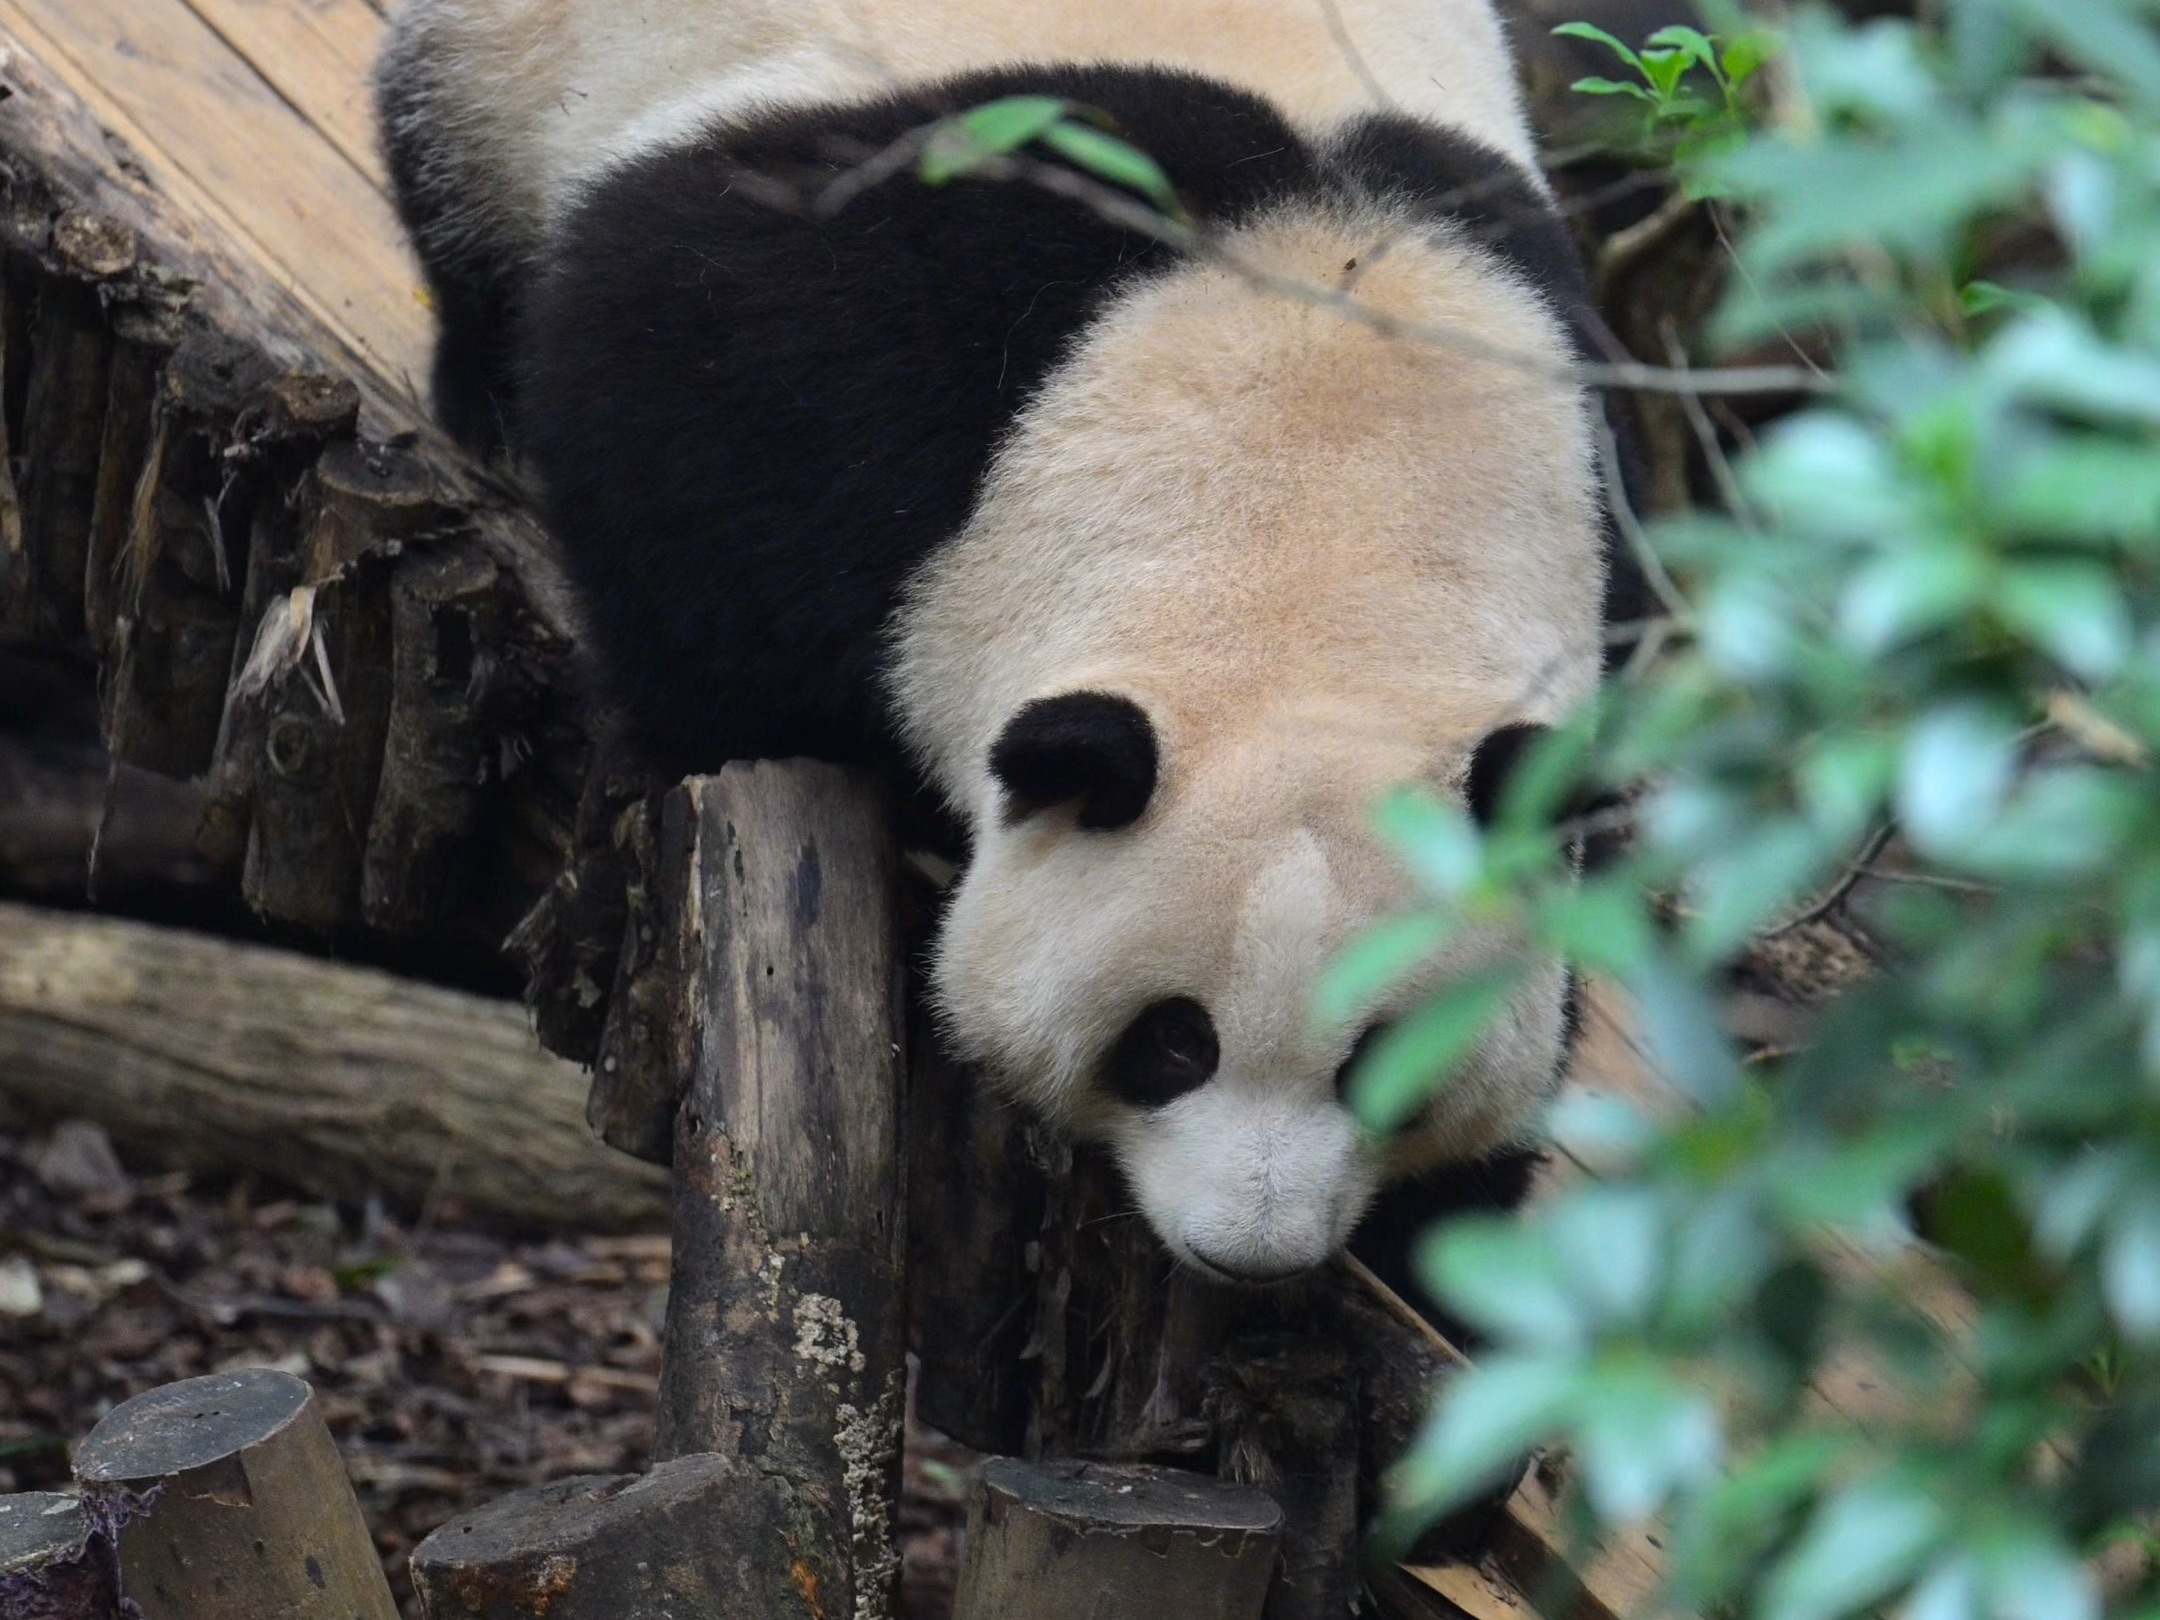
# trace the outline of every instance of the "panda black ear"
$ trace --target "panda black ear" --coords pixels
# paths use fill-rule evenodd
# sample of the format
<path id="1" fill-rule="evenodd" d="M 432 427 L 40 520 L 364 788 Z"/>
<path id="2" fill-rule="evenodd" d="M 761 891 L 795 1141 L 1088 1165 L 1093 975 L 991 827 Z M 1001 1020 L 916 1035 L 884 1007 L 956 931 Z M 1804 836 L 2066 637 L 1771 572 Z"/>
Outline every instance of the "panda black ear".
<path id="1" fill-rule="evenodd" d="M 1515 723 L 1498 727 L 1478 742 L 1471 756 L 1465 787 L 1467 807 L 1475 823 L 1486 827 L 1495 819 L 1510 776 L 1530 746 L 1547 733 L 1550 728 L 1532 723 Z"/>
<path id="2" fill-rule="evenodd" d="M 1058 804 L 1078 804 L 1077 824 L 1084 828 L 1103 830 L 1125 827 L 1142 815 L 1152 795 L 1158 770 L 1155 730 L 1145 712 L 1129 698 L 1084 690 L 1031 701 L 1009 721 L 990 753 L 990 768 L 1006 791 L 1008 819 L 1018 820 Z"/>

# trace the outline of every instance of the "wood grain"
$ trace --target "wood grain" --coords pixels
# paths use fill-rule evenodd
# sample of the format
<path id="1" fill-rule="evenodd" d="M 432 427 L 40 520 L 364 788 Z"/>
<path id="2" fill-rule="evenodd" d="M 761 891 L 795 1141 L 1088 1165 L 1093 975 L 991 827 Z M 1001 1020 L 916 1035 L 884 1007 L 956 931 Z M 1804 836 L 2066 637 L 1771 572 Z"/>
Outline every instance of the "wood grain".
<path id="1" fill-rule="evenodd" d="M 881 1613 L 899 1566 L 890 1540 L 904 1390 L 904 971 L 889 804 L 871 776 L 801 760 L 734 764 L 668 795 L 666 843 L 686 860 L 681 908 L 658 925 L 682 942 L 669 953 L 685 965 L 689 993 L 675 1010 L 691 1037 L 691 1066 L 675 1129 L 676 1235 L 655 1451 L 662 1458 L 702 1451 L 737 1457 L 788 1488 L 792 1529 L 783 1544 L 762 1517 L 735 1525 L 746 1556 L 800 1566 L 828 1614 Z"/>
<path id="2" fill-rule="evenodd" d="M 387 385 L 412 393 L 412 380 L 424 375 L 433 323 L 417 296 L 418 274 L 390 205 L 374 184 L 200 17 L 175 0 L 0 0 L 0 25 L 135 149 L 158 188 L 222 229 Z"/>
<path id="3" fill-rule="evenodd" d="M 383 31 L 383 17 L 362 0 L 186 0 L 187 6 L 381 192 L 389 188 L 376 136 L 368 79 Z"/>

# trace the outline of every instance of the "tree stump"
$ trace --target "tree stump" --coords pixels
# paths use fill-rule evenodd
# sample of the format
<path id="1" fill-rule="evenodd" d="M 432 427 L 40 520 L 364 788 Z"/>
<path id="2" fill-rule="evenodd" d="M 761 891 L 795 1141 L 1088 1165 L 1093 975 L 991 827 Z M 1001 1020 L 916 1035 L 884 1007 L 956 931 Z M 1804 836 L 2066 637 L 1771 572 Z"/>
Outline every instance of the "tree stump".
<path id="1" fill-rule="evenodd" d="M 415 1549 L 410 1569 L 429 1620 L 655 1620 L 757 1620 L 818 1612 L 808 1606 L 801 1565 L 762 1555 L 756 1543 L 737 1541 L 731 1532 L 752 1519 L 785 1524 L 790 1511 L 788 1485 L 728 1456 L 696 1455 L 662 1462 L 645 1476 L 578 1476 L 515 1492 L 440 1527 Z"/>
<path id="2" fill-rule="evenodd" d="M 75 1470 L 91 1515 L 118 1524 L 122 1592 L 147 1620 L 397 1620 L 397 1611 L 339 1455 L 306 1383 L 282 1371 L 251 1369 L 200 1377 L 151 1390 L 117 1407 L 98 1424 L 76 1453 Z"/>
<path id="3" fill-rule="evenodd" d="M 97 1534 L 78 1500 L 52 1492 L 0 1496 L 0 1616 L 8 1620 L 120 1620 L 117 1568 L 109 1540 Z"/>
<path id="4" fill-rule="evenodd" d="M 672 1028 L 689 1076 L 675 1122 L 675 1239 L 656 1448 L 662 1458 L 705 1452 L 737 1459 L 784 1490 L 745 1497 L 710 1532 L 741 1554 L 792 1572 L 807 1615 L 883 1615 L 899 1565 L 890 1539 L 904 1396 L 904 980 L 888 802 L 869 776 L 799 760 L 739 764 L 680 786 L 665 801 L 663 846 L 675 860 L 661 887 L 674 904 L 655 919 L 661 958 L 679 964 Z"/>
<path id="5" fill-rule="evenodd" d="M 1156 1615 L 1168 1620 L 1259 1620 L 1276 1562 L 1282 1516 L 1277 1504 L 1260 1491 L 1170 1469 L 1068 1461 L 1040 1465 L 995 1458 L 985 1466 L 970 1503 L 965 1555 L 954 1606 L 954 1620 L 1096 1620 L 1100 1616 Z"/>

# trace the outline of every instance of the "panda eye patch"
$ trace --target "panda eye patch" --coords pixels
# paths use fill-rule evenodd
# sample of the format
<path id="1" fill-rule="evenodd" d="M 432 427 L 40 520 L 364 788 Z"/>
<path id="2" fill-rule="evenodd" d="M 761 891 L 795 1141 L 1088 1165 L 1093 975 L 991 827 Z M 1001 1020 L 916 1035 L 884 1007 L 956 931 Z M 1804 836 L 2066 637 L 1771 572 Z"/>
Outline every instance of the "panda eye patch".
<path id="1" fill-rule="evenodd" d="M 1511 775 L 1530 746 L 1547 733 L 1548 727 L 1531 723 L 1516 723 L 1502 726 L 1487 734 L 1473 749 L 1465 784 L 1465 796 L 1470 815 L 1481 827 L 1492 824 Z"/>
<path id="2" fill-rule="evenodd" d="M 1162 1107 L 1206 1083 L 1219 1065 L 1219 1045 L 1212 1021 L 1204 1006 L 1189 997 L 1176 997 L 1152 1003 L 1131 1021 L 1108 1053 L 1103 1076 L 1107 1090 L 1122 1100 L 1137 1107 Z"/>

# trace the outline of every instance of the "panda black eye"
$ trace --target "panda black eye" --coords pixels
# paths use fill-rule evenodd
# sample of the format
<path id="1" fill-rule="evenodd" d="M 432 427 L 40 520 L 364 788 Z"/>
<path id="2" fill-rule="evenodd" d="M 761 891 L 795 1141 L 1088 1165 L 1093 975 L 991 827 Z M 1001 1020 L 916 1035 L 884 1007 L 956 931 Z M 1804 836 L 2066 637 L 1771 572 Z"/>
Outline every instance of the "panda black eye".
<path id="1" fill-rule="evenodd" d="M 1549 731 L 1547 727 L 1529 723 L 1503 725 L 1484 737 L 1473 750 L 1466 778 L 1465 797 L 1471 817 L 1481 826 L 1492 824 L 1511 775 L 1531 744 Z"/>
<path id="2" fill-rule="evenodd" d="M 1357 1069 L 1392 1026 L 1390 1022 L 1375 1022 L 1363 1031 L 1336 1072 L 1335 1089 L 1338 1100 L 1346 1100 L 1351 1080 Z"/>
<path id="3" fill-rule="evenodd" d="M 1155 1002 L 1133 1019 L 1113 1046 L 1105 1063 L 1104 1082 L 1108 1090 L 1125 1102 L 1141 1107 L 1161 1107 L 1204 1084 L 1216 1072 L 1220 1050 L 1211 1018 L 1203 1006 L 1190 998 L 1178 997 Z"/>

